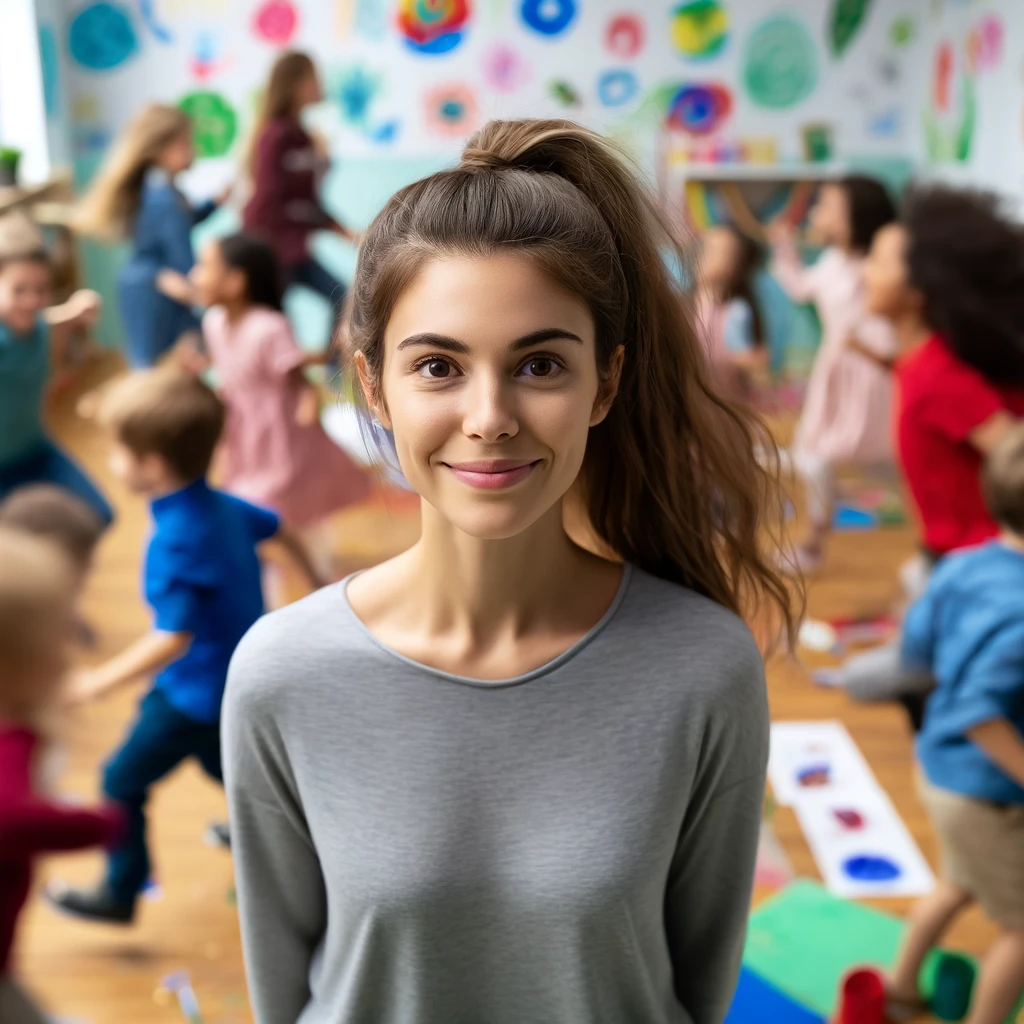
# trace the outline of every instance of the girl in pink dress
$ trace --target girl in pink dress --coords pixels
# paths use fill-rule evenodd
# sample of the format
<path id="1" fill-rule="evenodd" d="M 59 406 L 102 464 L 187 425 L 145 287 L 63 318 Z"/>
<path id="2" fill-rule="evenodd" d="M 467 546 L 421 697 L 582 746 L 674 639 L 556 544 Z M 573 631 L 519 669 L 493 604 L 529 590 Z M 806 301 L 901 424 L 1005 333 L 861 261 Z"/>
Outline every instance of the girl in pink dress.
<path id="1" fill-rule="evenodd" d="M 369 491 L 369 478 L 344 451 L 332 442 L 320 425 L 317 389 L 305 378 L 305 367 L 325 359 L 324 353 L 305 353 L 298 345 L 282 308 L 281 274 L 274 252 L 267 244 L 242 234 L 211 241 L 203 250 L 192 276 L 203 304 L 210 307 L 203 320 L 203 332 L 222 398 L 229 408 L 223 452 L 223 487 L 237 495 L 275 509 L 288 525 L 303 533 L 319 570 L 329 577 L 333 571 L 329 540 L 322 526 L 332 512 L 363 499 Z"/>
<path id="2" fill-rule="evenodd" d="M 850 344 L 854 341 L 885 358 L 895 353 L 895 340 L 889 323 L 865 314 L 860 266 L 877 230 L 896 219 L 895 207 L 882 184 L 872 179 L 853 175 L 822 186 L 810 216 L 811 231 L 826 248 L 816 264 L 805 268 L 801 264 L 790 227 L 777 223 L 771 229 L 774 252 L 773 273 L 794 302 L 814 302 L 822 325 L 822 342 L 813 368 L 790 455 L 793 468 L 803 481 L 811 533 L 795 553 L 795 568 L 807 572 L 819 567 L 832 518 L 835 495 L 835 466 L 845 463 L 871 464 L 892 461 L 891 424 L 892 389 L 889 375 Z"/>

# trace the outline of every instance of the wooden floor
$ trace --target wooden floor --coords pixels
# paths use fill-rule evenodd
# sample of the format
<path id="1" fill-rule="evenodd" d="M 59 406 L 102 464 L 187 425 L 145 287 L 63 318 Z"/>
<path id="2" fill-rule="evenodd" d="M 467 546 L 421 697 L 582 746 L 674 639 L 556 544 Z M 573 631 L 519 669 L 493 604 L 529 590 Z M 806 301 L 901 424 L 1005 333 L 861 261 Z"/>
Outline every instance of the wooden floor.
<path id="1" fill-rule="evenodd" d="M 225 814 L 223 793 L 190 764 L 157 790 L 151 809 L 151 838 L 161 896 L 143 903 L 136 925 L 129 929 L 88 926 L 60 918 L 34 899 L 23 918 L 17 957 L 21 977 L 53 1014 L 92 1024 L 135 1024 L 182 1021 L 181 1011 L 159 990 L 161 979 L 174 972 L 188 970 L 207 1024 L 248 1024 L 252 1019 L 246 996 L 229 855 L 202 843 L 206 823 Z M 147 615 L 139 596 L 139 568 L 146 524 L 144 503 L 120 490 L 105 471 L 102 441 L 91 428 L 72 417 L 67 399 L 54 411 L 53 426 L 60 439 L 88 466 L 118 507 L 118 521 L 105 541 L 86 597 L 85 613 L 100 635 L 100 646 L 90 659 L 114 654 L 148 627 Z M 934 842 L 925 815 L 912 790 L 912 744 L 901 712 L 895 708 L 855 706 L 840 693 L 813 687 L 806 668 L 828 660 L 809 656 L 807 667 L 777 659 L 769 668 L 770 700 L 774 719 L 839 718 L 845 722 L 927 856 L 934 862 Z M 824 618 L 884 612 L 897 595 L 897 568 L 914 550 L 909 528 L 836 536 L 825 570 L 811 586 L 809 609 L 812 616 Z M 336 545 L 346 567 L 364 566 L 403 548 L 417 536 L 417 511 L 408 498 L 393 491 L 378 493 L 363 506 L 336 517 Z M 96 796 L 99 765 L 114 747 L 131 717 L 139 692 L 126 691 L 81 712 L 69 733 L 64 789 L 88 800 Z M 816 878 L 816 868 L 792 813 L 781 808 L 774 817 L 775 830 L 797 873 Z M 57 857 L 40 865 L 38 880 L 57 877 L 77 882 L 94 881 L 101 867 L 98 856 Z M 969 913 L 952 932 L 951 942 L 975 954 L 983 951 L 994 932 L 976 912 Z M 907 907 L 904 901 L 887 901 L 880 906 L 899 913 Z"/>

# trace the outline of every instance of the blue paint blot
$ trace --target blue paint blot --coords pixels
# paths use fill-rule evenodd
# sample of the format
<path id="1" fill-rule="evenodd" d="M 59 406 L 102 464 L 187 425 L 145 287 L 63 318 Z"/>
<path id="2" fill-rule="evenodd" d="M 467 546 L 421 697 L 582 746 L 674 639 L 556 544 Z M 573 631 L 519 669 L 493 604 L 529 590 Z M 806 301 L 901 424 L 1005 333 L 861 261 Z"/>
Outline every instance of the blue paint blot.
<path id="1" fill-rule="evenodd" d="M 639 92 L 639 83 L 635 75 L 630 71 L 623 69 L 605 71 L 599 78 L 597 88 L 598 98 L 605 107 L 617 107 L 628 103 L 636 97 Z"/>
<path id="2" fill-rule="evenodd" d="M 428 42 L 420 43 L 405 36 L 405 42 L 410 49 L 417 53 L 425 55 L 439 55 L 447 53 L 456 48 L 462 40 L 464 34 L 460 31 L 455 31 L 438 36 Z"/>
<path id="3" fill-rule="evenodd" d="M 71 57 L 81 66 L 87 69 L 100 71 L 111 70 L 124 63 L 138 51 L 138 40 L 127 9 L 121 5 L 107 2 L 99 2 L 85 8 L 78 13 L 70 24 L 68 35 L 68 47 Z"/>
<path id="4" fill-rule="evenodd" d="M 523 0 L 521 11 L 521 18 L 527 26 L 540 34 L 548 36 L 557 36 L 566 30 L 574 20 L 577 12 L 576 0 Z"/>
<path id="5" fill-rule="evenodd" d="M 842 865 L 843 870 L 852 880 L 865 882 L 882 881 L 891 881 L 901 876 L 902 872 L 899 866 L 888 858 L 878 855 L 859 855 L 846 859 Z"/>
<path id="6" fill-rule="evenodd" d="M 154 37 L 161 43 L 170 44 L 174 41 L 174 37 L 168 28 L 159 21 L 156 9 L 156 0 L 139 0 L 139 10 L 141 18 Z"/>
<path id="7" fill-rule="evenodd" d="M 378 88 L 377 80 L 359 66 L 347 72 L 339 83 L 337 95 L 343 118 L 350 124 L 361 125 L 366 122 L 370 107 Z"/>
<path id="8" fill-rule="evenodd" d="M 451 99 L 444 102 L 440 108 L 439 112 L 440 116 L 446 120 L 455 122 L 461 119 L 464 114 L 464 107 L 459 101 Z"/>
<path id="9" fill-rule="evenodd" d="M 853 505 L 840 504 L 836 507 L 833 518 L 833 529 L 842 531 L 871 530 L 878 526 L 878 517 L 872 512 Z"/>
<path id="10" fill-rule="evenodd" d="M 48 25 L 40 25 L 38 35 L 42 79 L 43 83 L 45 110 L 47 117 L 53 118 L 57 115 L 59 108 L 59 63 L 56 37 L 53 28 Z"/>
<path id="11" fill-rule="evenodd" d="M 372 127 L 368 129 L 367 134 L 370 140 L 378 144 L 388 144 L 394 142 L 398 135 L 400 130 L 400 122 L 397 120 L 391 120 Z"/>

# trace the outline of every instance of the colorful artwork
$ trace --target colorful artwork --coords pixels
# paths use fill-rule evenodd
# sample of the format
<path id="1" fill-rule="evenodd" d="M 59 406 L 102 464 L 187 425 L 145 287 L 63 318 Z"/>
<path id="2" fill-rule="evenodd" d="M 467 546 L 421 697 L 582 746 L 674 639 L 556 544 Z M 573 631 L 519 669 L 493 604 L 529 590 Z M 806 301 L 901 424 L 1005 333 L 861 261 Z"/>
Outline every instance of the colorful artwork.
<path id="1" fill-rule="evenodd" d="M 54 30 L 50 25 L 41 24 L 38 31 L 38 40 L 46 117 L 55 117 L 59 110 L 60 87 L 58 47 Z"/>
<path id="2" fill-rule="evenodd" d="M 829 37 L 832 54 L 837 58 L 842 56 L 857 34 L 869 12 L 873 0 L 834 0 L 830 22 Z"/>
<path id="3" fill-rule="evenodd" d="M 756 105 L 771 109 L 784 109 L 794 106 L 813 92 L 817 82 L 817 57 L 814 42 L 804 25 L 793 17 L 781 15 L 762 21 L 750 35 L 745 51 L 743 77 L 748 94 Z"/>
<path id="4" fill-rule="evenodd" d="M 967 66 L 972 73 L 989 71 L 997 67 L 1002 58 L 1004 38 L 1004 28 L 1001 20 L 995 13 L 984 16 L 971 30 L 966 41 Z"/>
<path id="5" fill-rule="evenodd" d="M 424 100 L 427 126 L 433 134 L 447 138 L 457 139 L 467 136 L 478 126 L 480 113 L 475 94 L 467 84 L 453 83 L 435 87 L 426 93 Z"/>
<path id="6" fill-rule="evenodd" d="M 930 160 L 935 163 L 952 162 L 966 163 L 970 158 L 977 117 L 974 82 L 972 76 L 964 75 L 961 80 L 960 98 L 958 116 L 939 120 L 936 110 L 930 109 L 925 112 L 924 122 L 926 146 Z M 952 106 L 947 93 L 946 106 Z"/>
<path id="7" fill-rule="evenodd" d="M 727 43 L 730 23 L 728 14 L 720 0 L 689 0 L 674 9 L 671 14 L 671 36 L 674 46 L 682 55 L 691 59 L 710 59 L 720 54 Z"/>
<path id="8" fill-rule="evenodd" d="M 70 23 L 68 38 L 68 48 L 72 59 L 82 67 L 89 70 L 100 71 L 112 70 L 133 57 L 138 49 L 138 41 L 128 10 L 120 4 L 102 0 L 81 10 Z"/>
<path id="9" fill-rule="evenodd" d="M 949 42 L 942 42 L 936 50 L 933 79 L 933 107 L 939 111 L 947 111 L 950 105 L 952 79 L 954 68 L 954 56 L 952 47 Z"/>
<path id="10" fill-rule="evenodd" d="M 400 0 L 397 25 L 406 43 L 416 53 L 427 55 L 438 55 L 450 52 L 462 41 L 470 13 L 469 0 Z"/>
<path id="11" fill-rule="evenodd" d="M 576 0 L 522 0 L 520 14 L 523 21 L 529 28 L 542 35 L 550 37 L 558 36 L 565 32 L 574 22 L 577 12 Z"/>
<path id="12" fill-rule="evenodd" d="M 142 20 L 156 40 L 164 44 L 171 44 L 174 40 L 173 34 L 170 30 L 159 18 L 156 7 L 156 0 L 139 0 L 139 12 Z"/>
<path id="13" fill-rule="evenodd" d="M 570 83 L 563 80 L 554 80 L 548 86 L 549 92 L 556 101 L 563 106 L 568 107 L 576 107 L 581 105 L 581 99 L 575 87 Z"/>
<path id="14" fill-rule="evenodd" d="M 371 127 L 367 129 L 367 137 L 373 142 L 381 145 L 390 144 L 396 140 L 400 132 L 400 123 L 396 118 Z"/>
<path id="15" fill-rule="evenodd" d="M 635 58 L 643 48 L 645 41 L 645 28 L 643 20 L 638 14 L 624 13 L 613 16 L 606 25 L 604 40 L 607 51 L 617 58 L 625 60 Z"/>
<path id="16" fill-rule="evenodd" d="M 598 98 L 602 105 L 608 107 L 618 107 L 629 103 L 639 95 L 640 89 L 639 81 L 632 71 L 625 69 L 614 69 L 602 73 L 598 78 L 597 89 Z"/>
<path id="17" fill-rule="evenodd" d="M 697 136 L 708 135 L 718 130 L 732 112 L 733 99 L 729 89 L 720 83 L 705 84 L 690 84 L 681 88 L 671 100 L 665 121 L 667 128 Z"/>
<path id="18" fill-rule="evenodd" d="M 514 92 L 523 87 L 529 79 L 529 67 L 519 53 L 506 44 L 498 43 L 485 52 L 482 62 L 484 80 L 488 86 L 498 92 L 507 93 Z"/>
<path id="19" fill-rule="evenodd" d="M 253 30 L 257 37 L 276 46 L 282 47 L 287 46 L 294 36 L 298 28 L 299 16 L 297 9 L 289 0 L 266 0 L 256 8 L 253 17 Z"/>
<path id="20" fill-rule="evenodd" d="M 830 125 L 823 123 L 803 125 L 801 132 L 804 159 L 808 162 L 819 163 L 830 161 L 834 157 L 833 131 Z"/>
<path id="21" fill-rule="evenodd" d="M 388 28 L 388 12 L 386 0 L 355 0 L 356 4 L 353 29 L 357 36 L 373 41 L 381 41 L 386 37 Z"/>
<path id="22" fill-rule="evenodd" d="M 878 139 L 897 139 L 903 135 L 903 111 L 898 107 L 894 106 L 871 116 L 868 122 L 866 131 L 870 137 Z"/>
<path id="23" fill-rule="evenodd" d="M 190 69 L 192 76 L 196 81 L 205 82 L 227 69 L 229 65 L 228 61 L 220 57 L 220 48 L 218 40 L 215 34 L 211 32 L 200 32 L 196 37 L 193 54 L 190 64 Z"/>
<path id="24" fill-rule="evenodd" d="M 229 152 L 237 134 L 237 116 L 233 108 L 221 94 L 208 91 L 194 91 L 182 98 L 178 105 L 191 119 L 196 153 L 201 159 L 223 156 Z"/>
<path id="25" fill-rule="evenodd" d="M 890 28 L 890 39 L 893 45 L 897 47 L 902 47 L 907 45 L 913 40 L 916 31 L 915 24 L 912 18 L 906 16 L 895 19 Z"/>
<path id="26" fill-rule="evenodd" d="M 380 88 L 380 77 L 371 74 L 359 65 L 341 70 L 336 86 L 332 91 L 338 103 L 342 119 L 348 124 L 362 127 L 367 124 L 371 105 Z"/>

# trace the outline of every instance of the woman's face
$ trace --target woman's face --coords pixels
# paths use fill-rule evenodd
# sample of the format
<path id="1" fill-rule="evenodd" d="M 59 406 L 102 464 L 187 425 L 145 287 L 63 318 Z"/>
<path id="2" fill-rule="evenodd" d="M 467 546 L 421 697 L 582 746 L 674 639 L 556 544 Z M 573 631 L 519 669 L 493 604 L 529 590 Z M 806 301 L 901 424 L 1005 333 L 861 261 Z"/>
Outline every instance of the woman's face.
<path id="1" fill-rule="evenodd" d="M 898 224 L 890 224 L 876 233 L 870 250 L 862 265 L 862 271 L 865 295 L 865 306 L 868 312 L 893 320 L 905 317 L 910 311 L 921 310 L 923 304 L 921 294 L 910 284 L 906 260 L 907 236 L 905 228 Z"/>
<path id="2" fill-rule="evenodd" d="M 590 428 L 604 419 L 613 398 L 617 380 L 601 382 L 596 366 L 594 321 L 585 302 L 535 268 L 528 259 L 509 256 L 474 258 L 459 256 L 429 261 L 398 299 L 385 332 L 385 359 L 376 414 L 393 431 L 402 471 L 419 494 L 462 532 L 483 539 L 502 539 L 521 533 L 565 496 L 580 471 Z M 365 388 L 370 393 L 363 360 L 356 356 Z"/>
<path id="3" fill-rule="evenodd" d="M 704 282 L 713 287 L 723 287 L 731 281 L 736 272 L 736 268 L 740 258 L 739 241 L 732 232 L 725 228 L 713 227 L 706 231 L 703 238 L 701 260 L 701 275 Z"/>
<path id="4" fill-rule="evenodd" d="M 211 307 L 235 300 L 245 293 L 245 281 L 241 272 L 230 267 L 224 262 L 220 247 L 216 240 L 211 240 L 202 246 L 196 263 L 189 275 L 191 281 L 198 293 L 200 305 Z"/>
<path id="5" fill-rule="evenodd" d="M 190 168 L 194 161 L 194 149 L 191 128 L 176 137 L 164 146 L 159 155 L 158 163 L 168 174 L 173 176 Z"/>
<path id="6" fill-rule="evenodd" d="M 812 233 L 821 244 L 849 247 L 851 238 L 850 213 L 849 204 L 845 190 L 839 184 L 829 183 L 820 188 L 817 199 L 810 212 L 809 220 Z"/>

